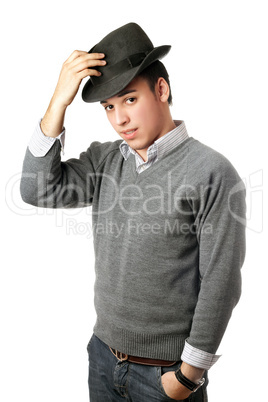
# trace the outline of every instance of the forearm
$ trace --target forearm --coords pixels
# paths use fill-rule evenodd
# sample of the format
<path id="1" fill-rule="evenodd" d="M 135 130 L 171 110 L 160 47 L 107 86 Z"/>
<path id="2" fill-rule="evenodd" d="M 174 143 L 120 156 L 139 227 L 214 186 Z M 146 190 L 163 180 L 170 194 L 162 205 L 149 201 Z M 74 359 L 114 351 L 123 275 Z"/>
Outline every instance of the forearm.
<path id="1" fill-rule="evenodd" d="M 190 365 L 184 362 L 183 362 L 181 366 L 181 371 L 183 375 L 193 382 L 197 383 L 203 376 L 205 371 L 204 369 L 197 368 Z"/>
<path id="2" fill-rule="evenodd" d="M 53 96 L 50 103 L 48 108 L 41 122 L 41 129 L 45 136 L 56 138 L 62 131 L 63 130 L 65 114 L 67 107 L 59 103 Z"/>

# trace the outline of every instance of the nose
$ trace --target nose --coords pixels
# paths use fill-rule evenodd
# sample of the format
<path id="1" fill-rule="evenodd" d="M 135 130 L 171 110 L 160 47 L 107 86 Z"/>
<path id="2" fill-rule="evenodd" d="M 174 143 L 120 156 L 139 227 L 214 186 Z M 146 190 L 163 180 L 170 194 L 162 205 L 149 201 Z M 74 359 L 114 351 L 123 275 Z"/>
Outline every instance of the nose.
<path id="1" fill-rule="evenodd" d="M 129 118 L 127 114 L 125 109 L 123 108 L 115 108 L 115 123 L 119 126 L 123 126 L 129 122 Z"/>

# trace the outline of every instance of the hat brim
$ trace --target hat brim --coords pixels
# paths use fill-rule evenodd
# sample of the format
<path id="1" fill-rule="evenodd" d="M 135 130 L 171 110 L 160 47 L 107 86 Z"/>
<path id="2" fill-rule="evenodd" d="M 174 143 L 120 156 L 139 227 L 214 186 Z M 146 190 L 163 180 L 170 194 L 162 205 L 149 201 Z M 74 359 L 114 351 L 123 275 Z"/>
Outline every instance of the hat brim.
<path id="1" fill-rule="evenodd" d="M 82 94 L 82 98 L 85 102 L 89 103 L 101 101 L 108 99 L 114 96 L 121 91 L 143 70 L 155 61 L 164 58 L 170 50 L 172 46 L 166 45 L 155 48 L 148 54 L 140 65 L 124 72 L 118 76 L 108 82 L 97 85 L 93 85 L 91 79 L 88 80 L 83 89 Z"/>

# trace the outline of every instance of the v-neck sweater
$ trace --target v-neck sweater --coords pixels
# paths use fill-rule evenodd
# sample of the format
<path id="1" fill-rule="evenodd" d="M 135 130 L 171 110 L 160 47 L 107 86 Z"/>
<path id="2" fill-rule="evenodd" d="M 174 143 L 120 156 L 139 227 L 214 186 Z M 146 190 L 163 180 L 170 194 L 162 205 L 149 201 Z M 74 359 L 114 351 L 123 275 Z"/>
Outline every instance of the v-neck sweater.
<path id="1" fill-rule="evenodd" d="M 162 159 L 140 174 L 136 172 L 135 158 L 133 154 L 125 161 L 119 149 L 121 140 L 105 143 L 93 142 L 86 152 L 82 153 L 79 158 L 61 162 L 59 141 L 55 142 L 49 152 L 42 158 L 35 158 L 27 149 L 21 183 L 21 195 L 25 202 L 43 207 L 58 208 L 70 208 L 92 205 L 92 221 L 95 256 L 95 305 L 97 316 L 94 333 L 106 344 L 126 354 L 165 360 L 180 360 L 185 340 L 194 347 L 212 354 L 217 350 L 233 310 L 240 297 L 241 289 L 241 269 L 245 252 L 245 191 L 243 183 L 231 163 L 222 155 L 191 137 L 165 155 Z"/>

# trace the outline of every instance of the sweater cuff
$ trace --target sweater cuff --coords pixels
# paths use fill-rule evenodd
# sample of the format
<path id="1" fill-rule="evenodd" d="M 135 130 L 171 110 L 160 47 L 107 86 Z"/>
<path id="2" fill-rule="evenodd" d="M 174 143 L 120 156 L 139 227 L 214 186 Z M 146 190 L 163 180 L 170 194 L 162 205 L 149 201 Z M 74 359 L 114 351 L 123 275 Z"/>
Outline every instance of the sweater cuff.
<path id="1" fill-rule="evenodd" d="M 49 137 L 44 135 L 42 131 L 40 126 L 41 120 L 40 120 L 38 125 L 37 125 L 28 145 L 29 149 L 33 156 L 38 157 L 44 157 L 52 147 L 56 140 L 59 140 L 61 144 L 61 149 L 63 154 L 64 154 L 65 132 L 65 128 L 63 128 L 63 130 L 60 135 L 55 138 Z"/>
<path id="2" fill-rule="evenodd" d="M 181 356 L 181 360 L 190 365 L 198 368 L 208 370 L 217 362 L 221 355 L 217 355 L 206 352 L 191 346 L 186 340 L 185 343 L 184 349 Z"/>

